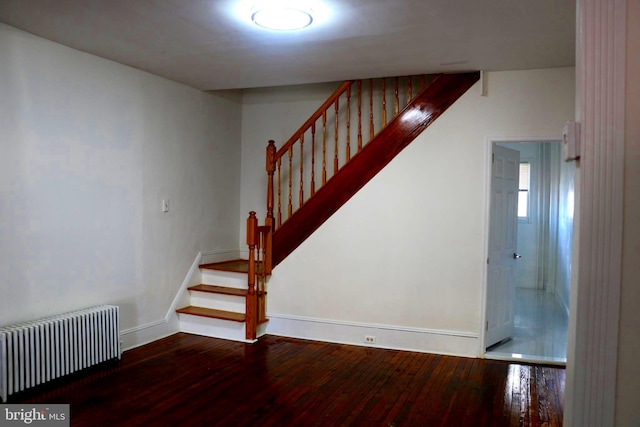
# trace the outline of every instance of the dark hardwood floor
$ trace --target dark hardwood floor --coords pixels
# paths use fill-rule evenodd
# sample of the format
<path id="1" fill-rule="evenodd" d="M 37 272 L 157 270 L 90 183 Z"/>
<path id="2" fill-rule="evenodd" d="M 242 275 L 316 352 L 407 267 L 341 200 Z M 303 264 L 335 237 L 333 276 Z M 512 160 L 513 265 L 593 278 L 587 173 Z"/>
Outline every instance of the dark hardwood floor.
<path id="1" fill-rule="evenodd" d="M 12 403 L 70 403 L 72 426 L 423 426 L 560 426 L 562 421 L 565 375 L 563 368 L 514 364 L 497 361 L 454 357 L 332 344 L 269 336 L 252 345 L 180 333 L 124 353 L 120 362 L 13 399 Z"/>

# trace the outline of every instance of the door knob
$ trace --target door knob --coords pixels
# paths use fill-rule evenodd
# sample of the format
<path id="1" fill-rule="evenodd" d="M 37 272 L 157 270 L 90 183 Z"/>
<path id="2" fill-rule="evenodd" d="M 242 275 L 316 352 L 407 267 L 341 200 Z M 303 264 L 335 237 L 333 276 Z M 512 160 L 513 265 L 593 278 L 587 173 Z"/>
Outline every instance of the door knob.
<path id="1" fill-rule="evenodd" d="M 518 259 L 522 258 L 522 255 L 518 254 L 519 253 L 514 253 L 513 256 L 514 259 Z"/>

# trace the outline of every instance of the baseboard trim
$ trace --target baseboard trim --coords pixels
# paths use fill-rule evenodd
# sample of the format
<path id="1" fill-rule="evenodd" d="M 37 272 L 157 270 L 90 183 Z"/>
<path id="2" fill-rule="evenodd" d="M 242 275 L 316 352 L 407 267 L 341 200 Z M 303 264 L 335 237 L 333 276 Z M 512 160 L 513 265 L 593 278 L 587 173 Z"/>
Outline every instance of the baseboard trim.
<path id="1" fill-rule="evenodd" d="M 141 346 L 177 333 L 179 330 L 178 318 L 175 310 L 180 306 L 188 305 L 188 301 L 187 288 L 200 283 L 201 279 L 201 274 L 199 266 L 202 261 L 203 253 L 198 253 L 193 261 L 164 318 L 156 321 L 130 328 L 121 331 L 120 335 L 122 351 L 124 351 Z"/>
<path id="2" fill-rule="evenodd" d="M 267 334 L 288 337 L 335 343 L 388 349 L 419 352 L 468 357 L 478 357 L 478 335 L 473 333 L 454 331 L 425 329 L 421 328 L 332 320 L 289 315 L 268 313 Z M 375 343 L 371 344 L 364 342 L 364 336 L 375 336 Z"/>
<path id="3" fill-rule="evenodd" d="M 121 331 L 120 335 L 122 351 L 125 351 L 148 344 L 155 341 L 177 333 L 178 329 L 171 328 L 164 318 L 161 320 L 127 329 Z"/>

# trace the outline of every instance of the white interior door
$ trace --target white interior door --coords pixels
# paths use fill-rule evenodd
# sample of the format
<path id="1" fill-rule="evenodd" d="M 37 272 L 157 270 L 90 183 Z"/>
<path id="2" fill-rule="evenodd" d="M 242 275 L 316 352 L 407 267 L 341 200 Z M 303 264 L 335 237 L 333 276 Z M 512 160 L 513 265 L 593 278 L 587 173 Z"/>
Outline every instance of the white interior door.
<path id="1" fill-rule="evenodd" d="M 519 175 L 519 164 L 520 152 L 493 144 L 490 216 L 488 273 L 485 346 L 488 347 L 512 336 L 514 327 L 515 267 L 517 247 L 517 211 Z"/>

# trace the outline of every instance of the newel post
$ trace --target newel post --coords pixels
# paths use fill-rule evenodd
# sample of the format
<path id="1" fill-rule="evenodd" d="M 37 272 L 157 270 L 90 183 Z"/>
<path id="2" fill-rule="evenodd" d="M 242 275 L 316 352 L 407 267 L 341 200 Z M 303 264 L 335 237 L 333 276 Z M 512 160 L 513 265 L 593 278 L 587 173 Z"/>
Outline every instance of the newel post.
<path id="1" fill-rule="evenodd" d="M 251 211 L 247 220 L 247 244 L 249 248 L 248 279 L 248 292 L 246 300 L 246 340 L 256 340 L 256 335 L 257 323 L 256 314 L 257 302 L 255 289 L 256 273 L 256 257 L 255 253 L 257 242 L 258 221 L 256 216 L 256 212 Z"/>
<path id="2" fill-rule="evenodd" d="M 274 229 L 274 185 L 275 159 L 276 149 L 274 140 L 270 140 L 266 150 L 266 168 L 268 180 L 267 189 L 267 215 L 264 224 L 270 228 L 267 234 L 265 245 L 264 274 L 269 275 L 271 274 L 272 266 L 272 237 Z"/>

